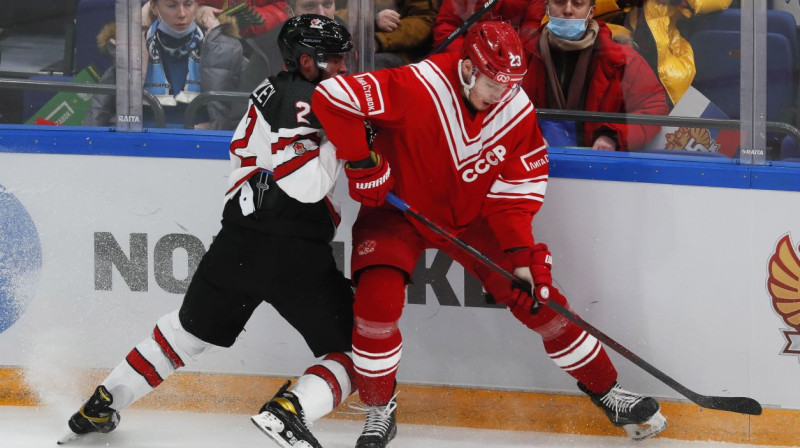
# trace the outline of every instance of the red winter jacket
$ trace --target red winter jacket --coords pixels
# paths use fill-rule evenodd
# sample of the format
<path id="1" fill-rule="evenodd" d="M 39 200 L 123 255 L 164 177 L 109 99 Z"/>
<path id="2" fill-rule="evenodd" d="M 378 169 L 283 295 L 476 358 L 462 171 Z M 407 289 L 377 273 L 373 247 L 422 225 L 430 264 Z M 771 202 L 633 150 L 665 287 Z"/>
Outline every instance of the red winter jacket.
<path id="1" fill-rule="evenodd" d="M 250 3 L 254 11 L 263 17 L 264 23 L 260 25 L 251 25 L 240 28 L 241 35 L 246 38 L 257 36 L 266 32 L 281 24 L 288 19 L 286 0 L 245 0 Z M 224 9 L 229 6 L 233 6 L 242 2 L 242 0 L 200 0 L 198 4 L 214 7 L 220 9 Z"/>
<path id="2" fill-rule="evenodd" d="M 587 79 L 588 87 L 584 109 L 588 111 L 662 115 L 669 115 L 665 91 L 648 64 L 632 47 L 612 41 L 611 30 L 603 23 L 598 22 L 600 28 L 594 46 L 590 71 Z M 525 43 L 529 65 L 522 86 L 537 109 L 547 108 L 547 81 L 544 64 L 539 49 L 539 42 L 541 34 L 537 32 L 530 41 Z M 584 122 L 585 142 L 589 147 L 593 144 L 595 131 L 603 126 L 616 131 L 619 144 L 618 150 L 623 151 L 640 149 L 650 141 L 659 131 L 659 126 L 628 125 L 612 123 Z"/>
<path id="3" fill-rule="evenodd" d="M 499 0 L 492 9 L 483 14 L 476 23 L 483 21 L 504 21 L 510 23 L 518 32 L 538 29 L 545 14 L 545 0 Z M 433 29 L 433 47 L 436 48 L 441 43 L 470 16 L 485 4 L 485 0 L 442 0 Z M 464 34 L 462 33 L 443 51 L 448 52 L 457 52 L 461 50 Z"/>

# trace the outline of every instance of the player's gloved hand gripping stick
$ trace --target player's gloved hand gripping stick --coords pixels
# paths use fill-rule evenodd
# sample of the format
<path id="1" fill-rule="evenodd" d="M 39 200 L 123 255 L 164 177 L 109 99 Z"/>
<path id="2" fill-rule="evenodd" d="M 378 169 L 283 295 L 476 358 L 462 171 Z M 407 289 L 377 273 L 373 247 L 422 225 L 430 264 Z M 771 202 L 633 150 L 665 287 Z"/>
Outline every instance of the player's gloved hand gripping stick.
<path id="1" fill-rule="evenodd" d="M 349 162 L 345 164 L 345 172 L 349 186 L 348 190 L 352 199 L 366 206 L 373 207 L 377 207 L 383 204 L 386 196 L 392 188 L 393 184 L 393 179 L 391 176 L 391 169 L 385 158 L 374 152 L 370 151 L 370 156 L 363 160 L 355 162 Z"/>
<path id="2" fill-rule="evenodd" d="M 746 397 L 733 397 L 707 396 L 699 394 L 687 388 L 642 359 L 638 356 L 607 335 L 555 301 L 538 300 L 542 305 L 547 306 L 589 333 L 606 345 L 624 357 L 699 406 L 707 408 L 745 414 L 758 415 L 762 414 L 762 407 L 756 400 Z M 435 232 L 453 242 L 480 262 L 512 282 L 520 282 L 521 280 L 477 250 L 421 214 L 400 198 L 389 192 L 385 200 Z M 537 289 L 536 293 L 540 293 L 541 289 Z"/>
<path id="3" fill-rule="evenodd" d="M 512 281 L 512 289 L 515 296 L 513 302 L 513 309 L 519 308 L 529 310 L 531 314 L 536 314 L 540 309 L 540 304 L 548 300 L 552 283 L 552 256 L 545 243 L 537 243 L 533 247 L 514 251 L 509 254 L 513 266 L 519 266 L 514 272 L 516 280 Z M 533 294 L 531 284 L 535 285 L 535 291 Z"/>

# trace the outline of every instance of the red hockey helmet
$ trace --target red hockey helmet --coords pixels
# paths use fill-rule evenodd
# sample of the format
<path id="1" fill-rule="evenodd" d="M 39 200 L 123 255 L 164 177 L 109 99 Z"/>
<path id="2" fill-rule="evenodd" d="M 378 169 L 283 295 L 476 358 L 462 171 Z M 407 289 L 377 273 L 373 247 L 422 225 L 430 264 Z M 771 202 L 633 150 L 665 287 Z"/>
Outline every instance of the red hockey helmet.
<path id="1" fill-rule="evenodd" d="M 462 50 L 462 58 L 469 58 L 478 70 L 495 82 L 505 84 L 513 84 L 521 82 L 527 70 L 527 65 L 524 60 L 523 48 L 518 34 L 508 23 L 496 21 L 485 21 L 474 25 L 467 33 Z"/>

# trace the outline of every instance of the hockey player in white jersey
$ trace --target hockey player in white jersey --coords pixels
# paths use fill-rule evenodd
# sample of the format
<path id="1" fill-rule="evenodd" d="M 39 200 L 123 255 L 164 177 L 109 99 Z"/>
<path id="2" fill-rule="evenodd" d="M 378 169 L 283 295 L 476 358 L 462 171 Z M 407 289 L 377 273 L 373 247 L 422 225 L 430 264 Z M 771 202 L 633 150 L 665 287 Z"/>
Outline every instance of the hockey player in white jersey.
<path id="1" fill-rule="evenodd" d="M 346 73 L 345 55 L 353 48 L 347 28 L 324 16 L 302 15 L 286 21 L 278 38 L 287 70 L 265 80 L 250 96 L 248 111 L 236 129 L 229 149 L 232 167 L 220 231 L 195 272 L 180 309 L 159 318 L 152 334 L 138 344 L 96 389 L 91 397 L 68 421 L 69 432 L 59 444 L 91 432 L 108 433 L 120 423 L 120 412 L 161 384 L 170 374 L 218 347 L 231 347 L 260 302 L 269 302 L 303 337 L 315 356 L 323 358 L 307 369 L 290 391 L 288 383 L 252 417 L 253 422 L 281 447 L 309 448 L 321 446 L 308 428 L 313 421 L 325 416 L 354 391 L 351 341 L 353 318 L 353 294 L 350 281 L 337 269 L 330 244 L 339 221 L 338 207 L 332 202 L 332 191 L 341 166 L 310 108 L 312 91 L 321 80 Z"/>

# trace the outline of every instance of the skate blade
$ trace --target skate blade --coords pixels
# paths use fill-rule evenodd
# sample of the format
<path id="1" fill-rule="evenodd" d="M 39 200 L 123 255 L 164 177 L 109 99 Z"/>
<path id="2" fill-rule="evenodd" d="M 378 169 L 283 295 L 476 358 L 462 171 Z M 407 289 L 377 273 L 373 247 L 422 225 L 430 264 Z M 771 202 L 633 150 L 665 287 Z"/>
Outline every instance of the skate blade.
<path id="1" fill-rule="evenodd" d="M 624 428 L 628 435 L 633 440 L 643 440 L 654 436 L 665 430 L 668 426 L 665 418 L 660 412 L 656 412 L 649 420 L 641 424 L 632 424 L 624 425 Z"/>
<path id="2" fill-rule="evenodd" d="M 279 446 L 282 448 L 292 448 L 307 447 L 311 448 L 311 446 L 302 441 L 286 441 L 280 434 L 285 428 L 283 422 L 273 414 L 268 412 L 263 412 L 259 414 L 251 416 L 251 421 L 265 434 Z"/>
<path id="3" fill-rule="evenodd" d="M 81 437 L 81 435 L 75 433 L 68 429 L 67 428 L 67 432 L 65 435 L 58 439 L 57 444 L 58 445 L 63 445 L 75 440 Z"/>

